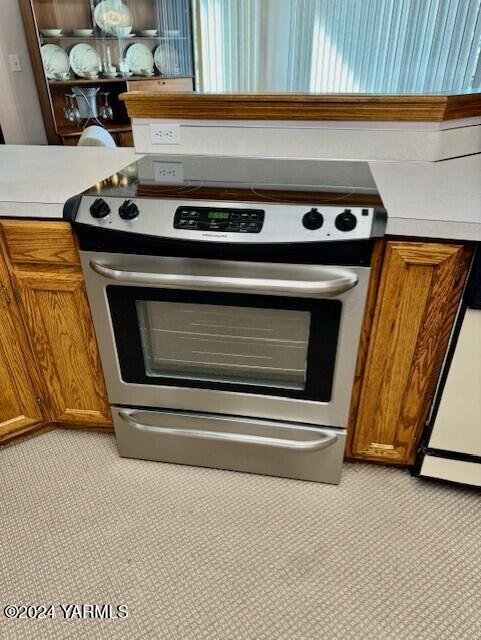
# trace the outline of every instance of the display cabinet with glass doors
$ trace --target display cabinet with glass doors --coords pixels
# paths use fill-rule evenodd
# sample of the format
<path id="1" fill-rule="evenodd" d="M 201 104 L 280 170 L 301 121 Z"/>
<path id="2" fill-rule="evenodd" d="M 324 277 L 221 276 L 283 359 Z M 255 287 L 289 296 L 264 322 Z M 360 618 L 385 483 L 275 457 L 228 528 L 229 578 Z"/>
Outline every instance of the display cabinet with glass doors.
<path id="1" fill-rule="evenodd" d="M 110 132 L 119 146 L 130 146 L 132 142 L 130 121 L 119 95 L 127 90 L 172 91 L 192 91 L 194 87 L 192 43 L 192 24 L 190 0 L 20 0 L 23 18 L 49 143 L 76 145 L 83 129 L 92 124 L 100 125 Z"/>

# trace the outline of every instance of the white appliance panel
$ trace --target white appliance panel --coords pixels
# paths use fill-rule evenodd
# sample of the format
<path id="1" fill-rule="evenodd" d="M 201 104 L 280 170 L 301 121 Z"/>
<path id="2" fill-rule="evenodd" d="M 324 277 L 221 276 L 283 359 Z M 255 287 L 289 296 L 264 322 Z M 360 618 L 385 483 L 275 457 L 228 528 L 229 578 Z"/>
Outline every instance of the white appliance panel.
<path id="1" fill-rule="evenodd" d="M 445 450 L 481 456 L 481 310 L 467 309 L 463 321 L 454 355 L 448 375 L 431 437 L 429 443 L 430 448 Z"/>

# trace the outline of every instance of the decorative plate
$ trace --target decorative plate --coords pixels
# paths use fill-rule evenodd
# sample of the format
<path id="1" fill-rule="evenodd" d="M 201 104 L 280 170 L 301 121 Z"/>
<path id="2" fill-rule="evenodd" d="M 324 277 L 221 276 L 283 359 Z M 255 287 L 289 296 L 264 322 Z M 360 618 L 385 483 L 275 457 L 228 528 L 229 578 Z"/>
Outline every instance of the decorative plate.
<path id="1" fill-rule="evenodd" d="M 57 75 L 69 72 L 69 59 L 64 49 L 54 44 L 46 44 L 41 47 L 41 54 L 44 68 L 48 79 L 51 80 L 55 79 Z"/>
<path id="2" fill-rule="evenodd" d="M 162 75 L 170 76 L 179 74 L 180 70 L 179 56 L 177 51 L 173 47 L 165 43 L 161 43 L 156 49 L 154 53 L 154 59 L 155 65 L 161 74 Z"/>
<path id="3" fill-rule="evenodd" d="M 79 43 L 72 48 L 69 55 L 70 65 L 75 74 L 80 77 L 85 78 L 93 77 L 97 76 L 101 68 L 101 62 L 99 54 L 91 45 L 83 43 Z"/>
<path id="4" fill-rule="evenodd" d="M 137 75 L 141 74 L 141 72 L 146 70 L 153 73 L 154 62 L 154 58 L 150 49 L 144 43 L 133 43 L 127 50 L 125 56 L 125 60 L 133 73 Z"/>
<path id="5" fill-rule="evenodd" d="M 95 7 L 94 14 L 94 20 L 103 32 L 113 35 L 124 35 L 133 27 L 133 19 L 132 14 L 129 8 L 119 0 L 104 0 Z"/>

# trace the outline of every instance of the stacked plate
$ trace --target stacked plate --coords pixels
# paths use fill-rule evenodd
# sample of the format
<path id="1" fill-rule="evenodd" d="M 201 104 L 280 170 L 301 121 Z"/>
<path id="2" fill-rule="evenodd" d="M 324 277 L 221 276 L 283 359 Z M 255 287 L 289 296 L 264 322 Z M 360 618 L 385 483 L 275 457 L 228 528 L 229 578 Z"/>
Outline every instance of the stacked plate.
<path id="1" fill-rule="evenodd" d="M 42 35 L 46 37 L 60 37 L 64 34 L 62 29 L 55 28 L 53 29 L 40 29 L 41 36 Z"/>
<path id="2" fill-rule="evenodd" d="M 92 37 L 93 35 L 93 29 L 76 29 L 72 31 L 73 36 L 84 37 Z"/>

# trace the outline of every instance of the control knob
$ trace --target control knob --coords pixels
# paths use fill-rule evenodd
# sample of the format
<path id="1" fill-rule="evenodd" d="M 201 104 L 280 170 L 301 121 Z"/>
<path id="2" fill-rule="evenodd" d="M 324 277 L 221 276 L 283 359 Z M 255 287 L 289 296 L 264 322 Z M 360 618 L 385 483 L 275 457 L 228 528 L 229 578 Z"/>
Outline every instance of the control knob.
<path id="1" fill-rule="evenodd" d="M 322 227 L 324 221 L 323 216 L 316 208 L 312 208 L 309 212 L 304 215 L 302 219 L 302 223 L 305 228 L 311 230 L 316 230 Z"/>
<path id="2" fill-rule="evenodd" d="M 97 198 L 90 207 L 90 212 L 92 216 L 97 219 L 101 219 L 107 216 L 110 212 L 110 207 L 106 201 L 101 198 Z"/>
<path id="3" fill-rule="evenodd" d="M 139 214 L 139 210 L 136 204 L 129 200 L 125 200 L 119 209 L 119 215 L 122 219 L 127 220 L 131 220 L 136 219 Z"/>
<path id="4" fill-rule="evenodd" d="M 357 219 L 355 215 L 348 209 L 345 210 L 335 218 L 335 227 L 339 230 L 344 232 L 348 232 L 353 230 L 357 225 Z"/>

